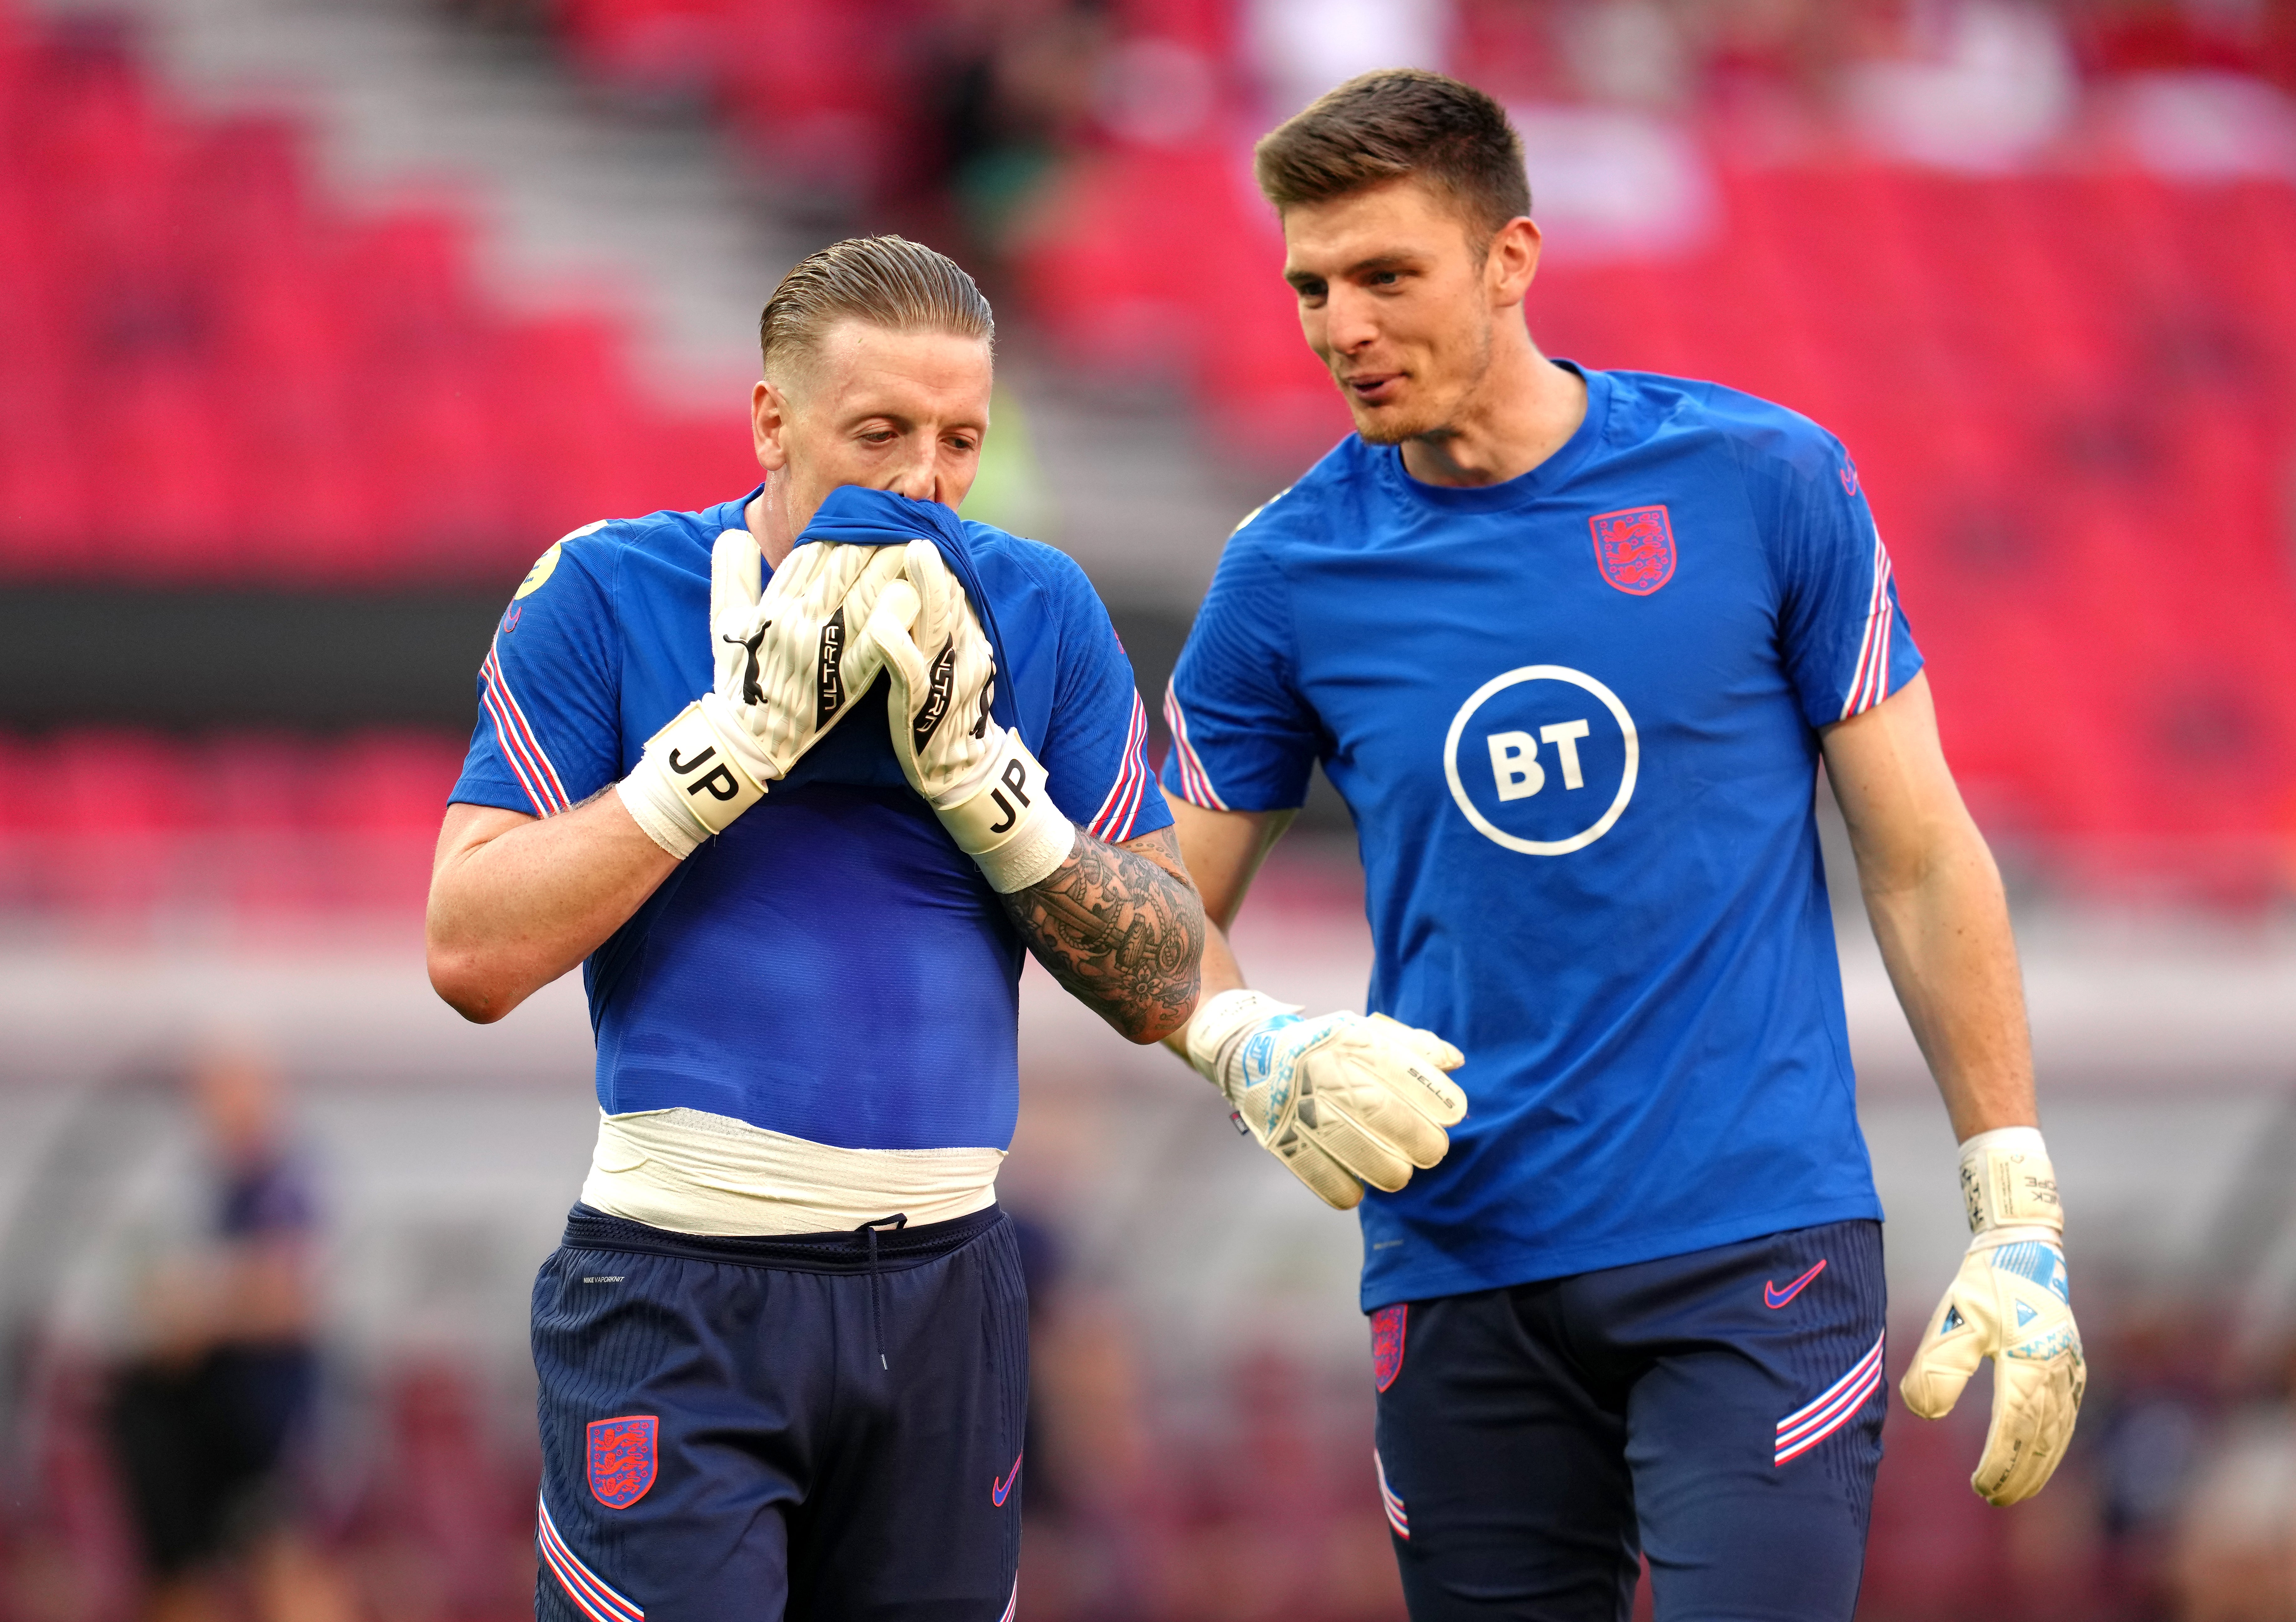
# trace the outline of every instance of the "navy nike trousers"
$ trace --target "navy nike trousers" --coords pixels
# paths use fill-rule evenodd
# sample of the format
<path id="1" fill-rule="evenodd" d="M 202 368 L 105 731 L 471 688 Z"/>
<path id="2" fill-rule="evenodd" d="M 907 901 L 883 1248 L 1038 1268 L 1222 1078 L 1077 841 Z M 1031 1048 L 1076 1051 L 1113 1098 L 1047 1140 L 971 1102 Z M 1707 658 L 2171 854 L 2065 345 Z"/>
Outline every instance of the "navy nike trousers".
<path id="1" fill-rule="evenodd" d="M 536 1613 L 539 1622 L 992 1622 L 1011 1616 L 1019 1555 L 1020 1467 L 1027 1380 L 1025 1293 L 1012 1225 L 996 1207 L 954 1221 L 895 1230 L 757 1239 L 685 1236 L 578 1207 L 536 1282 L 531 1322 L 543 1454 Z"/>
<path id="2" fill-rule="evenodd" d="M 1659 1622 L 1850 1622 L 1859 1585 L 1883 1415 L 1884 1288 L 1880 1225 L 1856 1220 L 1552 1281 L 1385 1307 L 1372 1315 L 1378 1382 L 1376 1465 L 1413 1622 L 1627 1622 L 1642 1557 L 1647 1556 Z"/>

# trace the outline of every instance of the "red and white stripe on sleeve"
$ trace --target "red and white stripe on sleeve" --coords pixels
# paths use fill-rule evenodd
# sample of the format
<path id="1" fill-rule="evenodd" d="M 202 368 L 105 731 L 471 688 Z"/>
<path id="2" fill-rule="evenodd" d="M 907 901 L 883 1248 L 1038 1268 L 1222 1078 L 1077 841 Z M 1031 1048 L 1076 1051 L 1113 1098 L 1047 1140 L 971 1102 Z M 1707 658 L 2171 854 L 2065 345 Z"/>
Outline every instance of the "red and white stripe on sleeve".
<path id="1" fill-rule="evenodd" d="M 1874 533 L 1873 578 L 1868 613 L 1856 668 L 1841 715 L 1844 720 L 1873 708 L 1889 694 L 1891 649 L 1895 606 L 1889 589 L 1893 569 L 1877 528 Z"/>
<path id="2" fill-rule="evenodd" d="M 494 726 L 500 750 L 539 816 L 546 817 L 571 807 L 559 774 L 511 689 L 499 659 L 497 647 L 491 646 L 482 668 L 482 704 Z"/>
<path id="3" fill-rule="evenodd" d="M 1087 825 L 1086 832 L 1109 844 L 1123 843 L 1132 838 L 1144 798 L 1155 780 L 1144 758 L 1147 726 L 1144 705 L 1135 690 L 1128 728 L 1119 774 L 1104 801 Z"/>
<path id="4" fill-rule="evenodd" d="M 1163 709 L 1180 773 L 1182 798 L 1201 808 L 1226 811 L 1230 808 L 1214 788 L 1202 762 L 1190 741 L 1185 717 L 1177 695 L 1176 688 L 1168 685 Z"/>

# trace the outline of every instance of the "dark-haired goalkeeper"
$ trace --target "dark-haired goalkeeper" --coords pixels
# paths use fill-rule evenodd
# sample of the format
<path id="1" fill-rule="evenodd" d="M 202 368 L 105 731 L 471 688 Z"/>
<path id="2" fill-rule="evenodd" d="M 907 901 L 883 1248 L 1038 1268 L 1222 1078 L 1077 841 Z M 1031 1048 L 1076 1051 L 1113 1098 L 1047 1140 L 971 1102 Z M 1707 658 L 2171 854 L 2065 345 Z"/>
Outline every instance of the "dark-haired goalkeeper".
<path id="1" fill-rule="evenodd" d="M 1812 799 L 1820 761 L 1844 814 L 1886 966 L 1948 1107 L 1974 1241 L 1903 1382 L 1915 1412 L 1941 1414 L 1983 1358 L 1997 1359 L 1993 1420 L 1973 1485 L 2001 1504 L 2038 1491 L 2064 1453 L 2083 1385 L 2054 1176 L 2039 1134 L 2014 947 L 1997 873 L 1945 766 L 1925 682 L 1855 464 L 1831 435 L 1795 413 L 1717 385 L 1548 361 L 1533 343 L 1522 307 L 1540 250 L 1516 135 L 1489 97 L 1439 75 L 1398 70 L 1343 85 L 1262 141 L 1258 176 L 1279 212 L 1304 334 L 1347 399 L 1358 430 L 1232 537 L 1173 680 L 1167 780 L 1188 866 L 1222 927 L 1321 761 L 1357 821 L 1376 954 L 1368 1017 L 1302 1012 L 1250 988 L 1216 932 L 1185 1049 L 1259 1137 L 1326 1200 L 1360 1206 L 1375 1352 L 1379 1484 L 1415 1621 L 1624 1622 L 1646 1555 L 1660 1618 L 1849 1622 L 1857 1591 L 1885 1397 L 1881 1215 L 1860 1132 Z"/>
<path id="2" fill-rule="evenodd" d="M 552 1622 L 725 1622 L 731 1618 L 991 1622 L 1012 1617 L 1019 1547 L 1027 1320 L 1017 1252 L 994 1188 L 1017 1112 L 1017 979 L 1024 947 L 1128 1037 L 1150 1042 L 1177 1028 L 1193 1005 L 1203 924 L 1141 753 L 1145 720 L 1107 615 L 1075 564 L 1050 548 L 957 519 L 989 421 L 989 307 L 953 261 L 896 237 L 840 242 L 798 266 L 767 305 L 753 422 L 763 485 L 713 508 L 588 526 L 545 553 L 506 612 L 480 677 L 481 718 L 441 835 L 429 913 L 430 972 L 441 995 L 472 1020 L 490 1020 L 579 963 L 597 1037 L 598 1140 L 580 1200 L 535 1285 L 532 1323 L 543 1449 L 537 1615 Z"/>

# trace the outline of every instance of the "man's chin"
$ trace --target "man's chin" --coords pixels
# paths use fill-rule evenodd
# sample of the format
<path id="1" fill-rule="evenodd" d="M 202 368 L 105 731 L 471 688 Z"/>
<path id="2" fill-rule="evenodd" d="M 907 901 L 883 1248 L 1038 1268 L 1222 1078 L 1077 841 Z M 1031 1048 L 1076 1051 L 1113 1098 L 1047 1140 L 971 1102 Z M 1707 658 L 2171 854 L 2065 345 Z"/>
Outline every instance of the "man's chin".
<path id="1" fill-rule="evenodd" d="M 1423 422 L 1398 405 L 1382 407 L 1367 406 L 1349 398 L 1349 404 L 1357 434 L 1367 443 L 1382 446 L 1398 444 L 1430 431 L 1433 424 Z"/>

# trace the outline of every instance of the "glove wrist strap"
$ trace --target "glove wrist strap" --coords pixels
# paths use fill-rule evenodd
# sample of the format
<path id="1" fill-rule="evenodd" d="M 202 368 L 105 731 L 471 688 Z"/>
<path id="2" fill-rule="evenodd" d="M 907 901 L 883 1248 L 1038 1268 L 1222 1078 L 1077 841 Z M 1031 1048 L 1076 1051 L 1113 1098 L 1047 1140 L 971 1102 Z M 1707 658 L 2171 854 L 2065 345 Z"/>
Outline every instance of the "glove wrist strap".
<path id="1" fill-rule="evenodd" d="M 951 797 L 952 803 L 934 806 L 938 816 L 958 847 L 976 861 L 993 889 L 1001 894 L 1013 893 L 1042 881 L 1065 862 L 1075 846 L 1076 829 L 1055 806 L 1047 788 L 1046 773 L 1014 732 L 1007 729 L 986 771 Z"/>
<path id="2" fill-rule="evenodd" d="M 1966 1214 L 1972 1233 L 1989 1239 L 2007 1230 L 2033 1230 L 2031 1237 L 2061 1238 L 2063 1220 L 2054 1168 L 2038 1127 L 2013 1126 L 1976 1134 L 1960 1146 L 1960 1175 Z"/>
<path id="3" fill-rule="evenodd" d="M 1193 1067 L 1234 1102 L 1236 1091 L 1226 1079 L 1227 1060 L 1233 1056 L 1238 1040 L 1251 1029 L 1277 1015 L 1302 1012 L 1302 1005 L 1280 1002 L 1262 992 L 1239 987 L 1218 994 L 1199 1005 L 1186 1028 L 1187 1056 Z"/>
<path id="4" fill-rule="evenodd" d="M 2062 1232 L 2060 1226 L 2035 1224 L 1997 1227 L 1982 1230 L 1973 1236 L 1971 1244 L 1972 1250 L 1988 1250 L 2018 1242 L 2042 1242 L 2062 1249 Z"/>
<path id="5" fill-rule="evenodd" d="M 640 827 L 665 851 L 680 861 L 764 797 L 765 791 L 712 725 L 701 701 L 690 704 L 648 741 L 638 765 L 616 787 L 618 795 Z"/>

